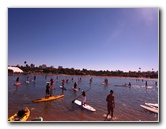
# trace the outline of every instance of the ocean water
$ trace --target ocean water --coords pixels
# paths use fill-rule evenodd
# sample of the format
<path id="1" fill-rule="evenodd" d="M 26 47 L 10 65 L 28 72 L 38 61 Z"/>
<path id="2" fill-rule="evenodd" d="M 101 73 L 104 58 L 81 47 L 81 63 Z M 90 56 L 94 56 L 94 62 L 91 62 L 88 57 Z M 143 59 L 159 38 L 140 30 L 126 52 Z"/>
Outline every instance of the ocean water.
<path id="1" fill-rule="evenodd" d="M 18 76 L 8 76 L 8 117 L 27 106 L 30 109 L 31 113 L 28 119 L 29 122 L 36 117 L 43 117 L 44 122 L 159 122 L 159 114 L 154 113 L 140 107 L 140 104 L 144 105 L 146 103 L 159 103 L 159 86 L 155 86 L 155 82 L 159 80 L 144 79 L 146 78 L 136 81 L 136 78 L 121 78 L 107 77 L 108 81 L 108 87 L 102 84 L 105 78 L 106 77 L 84 76 L 58 76 L 58 80 L 56 82 L 56 76 L 50 76 L 46 77 L 38 74 L 36 83 L 32 82 L 33 76 L 30 76 L 30 83 L 28 84 L 25 83 L 27 75 L 20 75 L 20 81 L 23 83 L 19 86 L 14 86 L 15 81 Z M 55 80 L 54 83 L 55 90 L 53 90 L 53 95 L 59 95 L 64 92 L 64 98 L 56 100 L 44 102 L 36 103 L 32 102 L 32 100 L 40 98 L 45 97 L 45 90 L 46 84 L 50 79 L 51 77 Z M 106 119 L 102 116 L 107 113 L 107 107 L 106 98 L 110 91 L 110 90 L 114 90 L 115 101 L 114 118 L 111 120 L 104 120 Z M 82 94 L 82 90 L 88 91 L 86 92 L 87 98 L 87 103 L 91 106 L 96 109 L 96 112 L 92 112 L 84 109 L 77 105 L 71 102 L 75 99 Z M 67 79 L 70 81 L 64 84 L 67 90 L 63 90 L 59 87 L 61 84 L 62 79 Z M 76 80 L 79 90 L 78 92 L 74 92 L 72 88 Z M 126 83 L 128 84 L 130 82 L 132 87 L 119 86 Z M 91 77 L 93 78 L 91 84 L 88 83 Z M 149 86 L 145 87 L 145 82 L 146 80 Z M 81 81 L 77 80 L 81 77 Z M 74 77 L 74 81 L 70 80 Z"/>

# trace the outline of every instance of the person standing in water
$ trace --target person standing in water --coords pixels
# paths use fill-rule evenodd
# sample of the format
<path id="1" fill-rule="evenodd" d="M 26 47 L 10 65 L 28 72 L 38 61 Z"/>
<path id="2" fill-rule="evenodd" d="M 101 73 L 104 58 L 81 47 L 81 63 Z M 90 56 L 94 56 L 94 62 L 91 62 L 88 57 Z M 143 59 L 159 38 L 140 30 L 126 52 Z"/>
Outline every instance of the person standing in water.
<path id="1" fill-rule="evenodd" d="M 107 110 L 108 112 L 106 117 L 106 119 L 111 112 L 111 118 L 113 118 L 113 114 L 115 106 L 114 94 L 113 90 L 110 90 L 110 94 L 106 97 L 107 106 Z"/>
<path id="2" fill-rule="evenodd" d="M 19 77 L 16 78 L 16 83 L 19 82 Z"/>
<path id="3" fill-rule="evenodd" d="M 75 90 L 77 87 L 77 83 L 75 81 L 74 86 Z"/>
<path id="4" fill-rule="evenodd" d="M 65 84 L 65 80 L 63 78 L 62 83 L 62 89 L 65 89 L 64 84 Z"/>
<path id="5" fill-rule="evenodd" d="M 84 91 L 82 91 L 82 105 L 84 105 L 85 107 L 86 101 L 86 92 Z"/>
<path id="6" fill-rule="evenodd" d="M 50 81 L 50 85 L 53 86 L 54 81 L 52 77 L 51 77 Z"/>
<path id="7" fill-rule="evenodd" d="M 147 90 L 147 80 L 145 83 L 145 87 Z"/>
<path id="8" fill-rule="evenodd" d="M 45 98 L 49 98 L 50 94 L 49 89 L 50 89 L 49 82 L 47 82 L 46 89 L 46 93 Z"/>
<path id="9" fill-rule="evenodd" d="M 34 76 L 34 83 L 36 80 L 36 76 Z"/>

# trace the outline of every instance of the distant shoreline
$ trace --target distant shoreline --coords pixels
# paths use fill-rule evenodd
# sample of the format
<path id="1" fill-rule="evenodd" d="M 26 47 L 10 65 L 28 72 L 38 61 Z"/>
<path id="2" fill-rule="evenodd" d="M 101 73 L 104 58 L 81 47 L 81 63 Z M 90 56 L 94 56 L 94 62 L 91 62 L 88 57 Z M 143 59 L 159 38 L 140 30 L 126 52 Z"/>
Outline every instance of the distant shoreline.
<path id="1" fill-rule="evenodd" d="M 138 77 L 139 78 L 135 77 L 129 77 L 115 76 L 102 76 L 88 75 L 75 75 L 61 74 L 56 74 L 54 75 L 63 76 L 85 76 L 94 77 L 107 78 L 125 78 L 136 79 L 143 80 L 141 79 L 145 80 L 143 79 L 150 80 L 156 80 L 157 82 L 158 78 L 152 78 Z"/>
<path id="2" fill-rule="evenodd" d="M 32 75 L 47 76 L 84 76 L 89 77 L 87 76 L 91 77 L 95 77 L 106 78 L 128 78 L 133 79 L 146 80 L 144 79 L 149 80 L 156 80 L 157 82 L 158 78 L 152 78 L 138 77 L 130 77 L 116 76 L 106 76 L 102 75 L 104 76 L 100 75 L 102 76 L 92 75 L 77 75 L 63 74 L 50 74 L 52 73 L 48 74 L 35 73 L 32 73 L 28 75 Z M 23 73 L 19 74 L 12 74 L 13 76 L 18 75 L 16 76 L 21 75 L 27 75 L 25 74 L 21 74 Z M 9 73 L 8 76 L 10 76 Z"/>

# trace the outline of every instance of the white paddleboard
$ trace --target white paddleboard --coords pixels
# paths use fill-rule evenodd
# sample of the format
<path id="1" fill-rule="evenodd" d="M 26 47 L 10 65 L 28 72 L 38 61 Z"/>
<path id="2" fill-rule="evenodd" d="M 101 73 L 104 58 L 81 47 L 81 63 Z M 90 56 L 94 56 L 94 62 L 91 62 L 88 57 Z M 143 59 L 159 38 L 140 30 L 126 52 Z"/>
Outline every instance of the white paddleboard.
<path id="1" fill-rule="evenodd" d="M 62 87 L 61 85 L 60 87 L 61 89 L 66 90 L 68 89 Z"/>
<path id="2" fill-rule="evenodd" d="M 32 82 L 36 82 L 36 80 L 32 80 Z"/>
<path id="3" fill-rule="evenodd" d="M 88 110 L 91 111 L 95 112 L 97 110 L 95 109 L 89 105 L 88 104 L 82 105 L 81 101 L 77 100 L 75 100 L 74 103 L 78 105 L 83 107 L 83 108 Z"/>
<path id="4" fill-rule="evenodd" d="M 146 106 L 144 105 L 140 105 L 141 107 L 149 111 L 156 113 L 158 113 L 158 108 Z"/>
<path id="5" fill-rule="evenodd" d="M 78 89 L 73 87 L 71 88 L 75 91 L 78 91 Z"/>
<path id="6" fill-rule="evenodd" d="M 158 104 L 156 103 L 146 103 L 144 104 L 151 107 L 155 107 L 158 108 Z"/>
<path id="7" fill-rule="evenodd" d="M 26 81 L 26 83 L 31 83 L 28 81 Z"/>
<path id="8" fill-rule="evenodd" d="M 111 119 L 111 115 L 106 116 L 108 115 L 107 114 L 103 114 L 103 117 L 107 119 Z"/>

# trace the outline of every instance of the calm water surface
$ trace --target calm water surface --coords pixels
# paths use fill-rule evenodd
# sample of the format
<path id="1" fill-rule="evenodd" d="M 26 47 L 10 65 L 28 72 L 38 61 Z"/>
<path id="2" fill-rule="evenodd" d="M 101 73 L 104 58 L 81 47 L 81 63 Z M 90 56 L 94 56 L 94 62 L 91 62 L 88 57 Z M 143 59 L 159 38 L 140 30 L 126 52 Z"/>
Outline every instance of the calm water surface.
<path id="1" fill-rule="evenodd" d="M 47 78 L 44 76 L 37 76 L 37 82 L 30 81 L 28 85 L 25 82 L 27 75 L 21 75 L 20 78 L 22 85 L 18 86 L 14 86 L 15 81 L 18 76 L 8 76 L 8 117 L 9 117 L 19 110 L 25 107 L 29 108 L 31 112 L 30 116 L 27 121 L 31 121 L 34 118 L 39 116 L 43 117 L 45 122 L 75 122 L 79 121 L 84 122 L 84 121 L 89 122 L 105 122 L 103 115 L 107 113 L 106 102 L 106 97 L 109 93 L 111 89 L 114 91 L 115 101 L 116 103 L 114 113 L 114 122 L 141 122 L 139 121 L 148 122 L 159 122 L 159 115 L 148 111 L 140 107 L 140 104 L 151 103 L 158 103 L 159 99 L 159 91 L 158 86 L 155 86 L 155 80 L 151 80 L 147 79 L 148 85 L 147 89 L 144 87 L 146 79 L 141 80 L 137 81 L 133 78 L 108 78 L 109 86 L 105 86 L 102 84 L 105 77 L 80 76 L 59 76 L 58 80 L 54 84 L 55 90 L 53 90 L 53 95 L 59 95 L 64 91 L 64 98 L 47 102 L 33 103 L 32 100 L 40 98 L 45 97 L 45 91 L 46 83 L 50 80 L 51 76 L 47 76 Z M 96 109 L 96 112 L 91 112 L 84 109 L 73 103 L 72 102 L 74 99 L 81 95 L 82 90 L 89 90 L 86 92 L 87 96 L 87 103 Z M 64 84 L 67 90 L 63 91 L 59 88 L 62 79 L 67 79 L 70 81 Z M 77 92 L 72 91 L 72 87 L 75 81 L 77 82 L 78 86 L 81 90 Z M 118 85 L 126 83 L 128 84 L 130 82 L 132 84 L 131 88 L 127 87 L 119 86 L 113 86 Z M 91 85 L 88 83 L 91 77 L 93 78 Z M 78 82 L 78 78 L 81 77 L 82 81 Z M 29 76 L 31 81 L 33 78 L 33 76 Z M 56 80 L 56 76 L 52 76 L 54 80 L 55 80 Z M 75 79 L 72 83 L 71 79 L 72 77 Z"/>

